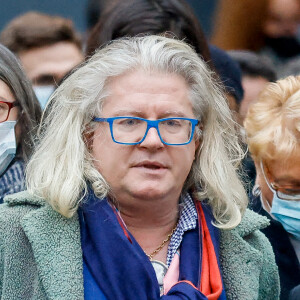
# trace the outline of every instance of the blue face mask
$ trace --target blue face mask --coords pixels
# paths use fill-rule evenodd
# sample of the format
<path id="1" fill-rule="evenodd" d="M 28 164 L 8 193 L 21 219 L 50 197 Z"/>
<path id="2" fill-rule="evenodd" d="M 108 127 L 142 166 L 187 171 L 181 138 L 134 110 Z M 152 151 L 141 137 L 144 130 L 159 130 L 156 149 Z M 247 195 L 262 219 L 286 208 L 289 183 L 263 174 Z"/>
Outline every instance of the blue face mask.
<path id="1" fill-rule="evenodd" d="M 8 166 L 11 162 L 15 156 L 16 152 L 16 144 L 15 133 L 14 126 L 15 128 L 16 121 L 5 121 L 7 122 L 0 123 L 0 175 L 2 175 L 6 170 Z"/>
<path id="2" fill-rule="evenodd" d="M 285 230 L 291 234 L 298 240 L 300 240 L 300 201 L 282 200 L 277 197 L 276 193 L 273 193 L 273 200 L 272 204 L 271 213 L 277 221 L 279 221 L 283 226 Z"/>
<path id="3" fill-rule="evenodd" d="M 34 86 L 33 88 L 37 98 L 40 104 L 42 109 L 44 110 L 49 99 L 52 93 L 54 92 L 55 88 L 53 85 L 49 85 L 45 86 Z"/>
<path id="4" fill-rule="evenodd" d="M 262 161 L 260 163 L 261 170 L 264 177 L 266 183 L 270 190 L 273 194 L 272 206 L 270 210 L 264 207 L 265 210 L 270 213 L 272 217 L 281 223 L 285 230 L 294 236 L 298 240 L 300 240 L 300 193 L 294 194 L 287 194 L 280 192 L 276 192 L 267 179 Z M 268 201 L 265 201 L 268 205 L 268 208 L 270 208 Z"/>

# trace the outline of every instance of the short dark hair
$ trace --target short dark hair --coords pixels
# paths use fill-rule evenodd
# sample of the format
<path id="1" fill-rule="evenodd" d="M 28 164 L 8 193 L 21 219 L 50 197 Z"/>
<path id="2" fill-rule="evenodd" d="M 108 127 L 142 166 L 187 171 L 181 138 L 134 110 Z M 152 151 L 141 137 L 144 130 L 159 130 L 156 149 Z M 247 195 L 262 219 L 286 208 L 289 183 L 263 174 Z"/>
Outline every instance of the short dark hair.
<path id="1" fill-rule="evenodd" d="M 98 22 L 89 35 L 87 43 L 87 56 L 92 55 L 98 47 L 103 45 L 112 40 L 126 36 L 133 36 L 145 34 L 160 34 L 169 32 L 179 39 L 184 40 L 191 45 L 200 56 L 210 65 L 210 55 L 207 42 L 200 24 L 191 7 L 183 0 L 129 0 L 125 1 L 119 0 L 108 6 L 106 10 L 102 13 Z"/>
<path id="2" fill-rule="evenodd" d="M 78 34 L 75 30 L 72 21 L 68 19 L 57 16 L 52 16 L 37 12 L 28 12 L 12 20 L 3 30 L 0 36 L 0 42 L 13 52 L 16 53 L 34 48 L 50 45 L 60 42 L 69 42 L 75 44 L 81 50 L 81 40 Z"/>
<path id="3" fill-rule="evenodd" d="M 101 14 L 105 11 L 108 6 L 112 4 L 113 1 L 118 1 L 116 0 L 88 0 L 88 2 L 86 8 L 86 21 L 87 29 L 89 30 L 93 28 L 97 23 L 99 19 Z"/>
<path id="4" fill-rule="evenodd" d="M 31 155 L 33 148 L 35 136 L 42 112 L 39 104 L 31 85 L 24 72 L 18 60 L 12 52 L 2 45 L 0 43 L 0 80 L 7 84 L 13 93 L 20 108 L 20 111 L 17 123 L 20 129 L 20 141 L 17 147 L 16 157 L 22 159 L 27 162 Z"/>
<path id="5" fill-rule="evenodd" d="M 226 93 L 230 94 L 235 98 L 237 106 L 239 106 L 242 100 L 244 95 L 244 91 L 242 85 L 242 74 L 241 69 L 238 63 L 223 50 L 216 47 L 217 46 L 210 45 L 210 50 L 213 63 L 218 74 L 225 88 Z"/>
<path id="6" fill-rule="evenodd" d="M 256 77 L 262 77 L 271 82 L 275 82 L 277 79 L 276 70 L 272 62 L 266 57 L 255 53 L 250 51 L 238 50 L 240 51 L 229 51 L 227 52 L 240 66 L 243 76 Z"/>

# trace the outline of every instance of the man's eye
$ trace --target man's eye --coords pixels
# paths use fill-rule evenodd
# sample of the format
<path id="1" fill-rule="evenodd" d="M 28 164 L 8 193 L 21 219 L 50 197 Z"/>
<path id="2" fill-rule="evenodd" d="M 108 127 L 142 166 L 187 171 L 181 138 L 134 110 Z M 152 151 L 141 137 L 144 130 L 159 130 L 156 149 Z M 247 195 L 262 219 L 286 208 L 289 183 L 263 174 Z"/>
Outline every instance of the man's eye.
<path id="1" fill-rule="evenodd" d="M 140 122 L 141 124 L 141 121 L 137 119 L 124 119 L 120 120 L 119 124 L 125 126 L 134 126 L 139 124 Z"/>
<path id="2" fill-rule="evenodd" d="M 166 125 L 171 126 L 169 127 L 173 127 L 180 126 L 181 125 L 179 121 L 177 120 L 168 120 L 167 122 L 166 120 Z"/>

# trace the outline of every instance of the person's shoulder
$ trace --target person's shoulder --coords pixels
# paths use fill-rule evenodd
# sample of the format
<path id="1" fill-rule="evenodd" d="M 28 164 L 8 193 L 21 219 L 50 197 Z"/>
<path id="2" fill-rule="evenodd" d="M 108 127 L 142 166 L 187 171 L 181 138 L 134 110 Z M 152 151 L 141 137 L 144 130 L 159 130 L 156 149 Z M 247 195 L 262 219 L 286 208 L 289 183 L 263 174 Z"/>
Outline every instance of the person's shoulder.
<path id="1" fill-rule="evenodd" d="M 0 205 L 0 231 L 4 230 L 6 231 L 12 226 L 16 226 L 20 221 L 23 217 L 32 211 L 44 206 L 46 202 L 43 199 L 33 195 L 26 191 L 23 191 L 18 193 L 9 195 L 4 198 L 4 203 Z"/>
<path id="2" fill-rule="evenodd" d="M 234 256 L 237 261 L 239 260 L 244 261 L 247 257 L 255 255 L 250 260 L 260 260 L 262 265 L 266 259 L 275 264 L 275 260 L 271 244 L 265 235 L 260 231 L 270 225 L 269 219 L 254 212 L 248 209 L 244 213 L 242 220 L 238 226 L 233 229 L 220 231 L 220 245 L 223 250 L 223 254 L 228 257 Z M 237 254 L 236 249 L 239 249 Z M 276 269 L 274 266 L 274 270 Z"/>
<path id="3" fill-rule="evenodd" d="M 249 209 L 246 210 L 239 225 L 232 229 L 221 229 L 220 233 L 221 235 L 221 243 L 230 244 L 234 239 L 237 243 L 239 241 L 246 240 L 248 244 L 252 244 L 252 240 L 256 242 L 257 245 L 251 245 L 259 248 L 264 245 L 266 240 L 268 244 L 268 241 L 264 234 L 259 230 L 261 230 L 269 226 L 270 222 L 268 218 L 264 217 Z"/>
<path id="4" fill-rule="evenodd" d="M 246 209 L 246 210 L 239 225 L 234 229 L 233 229 L 235 233 L 236 233 L 243 237 L 248 235 L 259 230 L 261 230 L 269 226 L 270 224 L 270 220 L 266 217 L 259 214 L 249 209 Z"/>
<path id="5" fill-rule="evenodd" d="M 247 242 L 244 244 L 245 248 L 254 248 L 261 252 L 273 253 L 271 245 L 269 241 L 265 235 L 260 231 L 266 228 L 270 225 L 270 220 L 266 217 L 262 216 L 255 212 L 247 208 L 239 225 L 233 229 L 229 230 L 221 230 L 221 236 L 222 236 L 229 240 L 242 241 Z"/>
<path id="6" fill-rule="evenodd" d="M 46 202 L 45 201 L 43 198 L 37 196 L 32 194 L 27 191 L 21 191 L 21 192 L 13 194 L 7 195 L 4 199 L 4 203 L 7 204 L 8 207 L 20 206 L 24 206 L 29 205 L 40 207 L 40 206 L 44 206 Z"/>
<path id="7" fill-rule="evenodd" d="M 269 222 L 268 218 L 262 216 L 252 211 L 247 209 L 244 214 L 242 220 L 238 226 L 233 229 L 226 230 L 220 229 L 220 250 L 221 260 L 224 270 L 224 281 L 228 288 L 229 294 L 238 295 L 237 299 L 257 299 L 257 295 L 262 299 L 270 300 L 279 299 L 279 282 L 278 269 L 276 265 L 273 251 L 270 243 L 264 234 L 260 230 L 268 226 Z"/>

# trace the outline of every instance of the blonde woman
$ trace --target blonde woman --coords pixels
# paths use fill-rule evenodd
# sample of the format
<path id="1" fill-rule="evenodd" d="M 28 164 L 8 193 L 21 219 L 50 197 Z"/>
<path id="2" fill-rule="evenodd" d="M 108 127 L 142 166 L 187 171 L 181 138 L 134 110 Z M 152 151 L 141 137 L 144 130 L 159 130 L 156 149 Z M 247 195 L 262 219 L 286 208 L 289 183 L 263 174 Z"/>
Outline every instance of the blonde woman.
<path id="1" fill-rule="evenodd" d="M 270 244 L 259 229 L 267 226 L 267 221 L 254 213 L 246 211 L 247 199 L 243 187 L 236 174 L 239 160 L 242 156 L 231 115 L 225 99 L 214 81 L 211 72 L 194 51 L 185 43 L 164 37 L 150 36 L 115 41 L 100 50 L 88 61 L 63 82 L 52 97 L 41 141 L 27 169 L 28 191 L 8 198 L 0 210 L 1 279 L 2 299 L 167 299 L 244 299 L 278 299 L 278 274 Z"/>
<path id="2" fill-rule="evenodd" d="M 274 249 L 276 261 L 279 267 L 281 286 L 281 299 L 288 299 L 289 291 L 300 283 L 300 160 L 300 77 L 291 76 L 268 85 L 262 93 L 257 101 L 250 109 L 244 123 L 248 138 L 248 145 L 256 167 L 257 176 L 253 199 L 255 210 L 268 217 L 271 221 L 271 226 L 264 230 Z"/>

